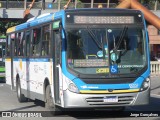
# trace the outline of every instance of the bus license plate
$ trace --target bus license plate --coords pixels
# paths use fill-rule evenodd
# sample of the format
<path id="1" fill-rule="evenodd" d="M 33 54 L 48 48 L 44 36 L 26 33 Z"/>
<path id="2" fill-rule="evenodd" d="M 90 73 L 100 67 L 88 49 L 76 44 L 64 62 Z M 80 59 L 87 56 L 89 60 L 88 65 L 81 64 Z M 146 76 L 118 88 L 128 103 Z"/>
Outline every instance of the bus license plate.
<path id="1" fill-rule="evenodd" d="M 112 103 L 115 102 L 113 103 L 117 102 L 118 102 L 118 97 L 117 96 L 113 96 L 111 97 L 107 97 L 103 99 L 104 102 L 108 102 Z"/>

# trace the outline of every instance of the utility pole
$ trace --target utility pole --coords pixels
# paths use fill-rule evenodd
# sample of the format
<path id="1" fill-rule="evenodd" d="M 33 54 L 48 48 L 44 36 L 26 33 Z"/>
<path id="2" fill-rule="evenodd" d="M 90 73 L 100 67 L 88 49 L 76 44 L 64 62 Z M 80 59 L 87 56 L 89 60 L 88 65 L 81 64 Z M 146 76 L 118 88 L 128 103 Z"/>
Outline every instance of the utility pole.
<path id="1" fill-rule="evenodd" d="M 24 10 L 26 10 L 27 2 L 27 0 L 24 0 Z"/>
<path id="2" fill-rule="evenodd" d="M 58 0 L 58 10 L 60 10 L 60 6 L 61 0 Z"/>
<path id="3" fill-rule="evenodd" d="M 6 9 L 8 9 L 8 5 L 9 1 L 7 0 L 6 1 Z"/>
<path id="4" fill-rule="evenodd" d="M 107 0 L 107 8 L 109 8 L 110 0 Z"/>
<path id="5" fill-rule="evenodd" d="M 75 0 L 75 10 L 77 7 L 77 0 Z"/>
<path id="6" fill-rule="evenodd" d="M 91 0 L 91 8 L 93 8 L 93 6 L 94 0 Z"/>
<path id="7" fill-rule="evenodd" d="M 155 0 L 155 4 L 154 8 L 155 12 L 157 10 L 158 0 Z"/>

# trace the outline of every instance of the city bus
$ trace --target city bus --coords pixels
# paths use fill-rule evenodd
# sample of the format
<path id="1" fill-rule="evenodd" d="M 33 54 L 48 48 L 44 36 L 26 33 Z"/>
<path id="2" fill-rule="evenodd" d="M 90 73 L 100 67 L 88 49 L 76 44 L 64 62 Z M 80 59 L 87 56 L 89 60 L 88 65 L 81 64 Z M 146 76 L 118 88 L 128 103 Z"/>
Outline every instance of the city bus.
<path id="1" fill-rule="evenodd" d="M 1 35 L 0 38 L 0 80 L 1 82 L 5 82 L 5 55 L 6 41 L 6 36 L 5 35 Z"/>
<path id="2" fill-rule="evenodd" d="M 6 66 L 6 83 L 11 85 L 11 89 L 16 89 L 19 102 L 25 102 L 28 98 L 34 100 L 36 99 L 44 101 L 46 107 L 53 111 L 65 109 L 92 109 L 94 110 L 99 109 L 116 108 L 123 109 L 127 106 L 144 105 L 149 103 L 150 91 L 150 76 L 149 43 L 145 20 L 142 12 L 138 10 L 120 9 L 111 9 L 104 8 L 100 9 L 71 9 L 58 11 L 54 13 L 47 13 L 30 19 L 25 23 L 12 27 L 7 30 L 7 35 Z"/>

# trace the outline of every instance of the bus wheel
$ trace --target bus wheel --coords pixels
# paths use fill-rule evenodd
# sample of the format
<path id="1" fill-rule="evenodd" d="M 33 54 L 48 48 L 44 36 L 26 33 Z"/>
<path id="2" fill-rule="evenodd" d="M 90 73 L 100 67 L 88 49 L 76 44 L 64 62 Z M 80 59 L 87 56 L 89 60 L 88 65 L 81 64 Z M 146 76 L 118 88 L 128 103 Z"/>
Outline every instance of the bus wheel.
<path id="1" fill-rule="evenodd" d="M 52 96 L 51 89 L 49 85 L 46 87 L 46 95 L 45 108 L 50 111 L 51 111 L 52 114 L 56 115 L 60 113 L 60 109 L 58 109 L 58 108 L 54 103 Z"/>
<path id="2" fill-rule="evenodd" d="M 27 99 L 21 92 L 21 87 L 19 79 L 16 84 L 16 88 L 17 96 L 19 102 L 26 102 L 27 100 Z"/>

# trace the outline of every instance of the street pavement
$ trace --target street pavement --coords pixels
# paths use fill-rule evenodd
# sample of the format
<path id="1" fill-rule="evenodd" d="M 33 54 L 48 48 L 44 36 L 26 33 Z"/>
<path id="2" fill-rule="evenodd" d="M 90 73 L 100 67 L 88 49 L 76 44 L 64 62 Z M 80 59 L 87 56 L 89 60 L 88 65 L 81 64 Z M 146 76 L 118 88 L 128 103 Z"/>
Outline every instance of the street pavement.
<path id="1" fill-rule="evenodd" d="M 43 119 L 47 120 L 51 119 L 54 120 L 64 120 L 65 117 L 65 120 L 86 119 L 84 120 L 91 119 L 96 119 L 94 120 L 100 119 L 107 120 L 105 119 L 128 120 L 134 120 L 138 118 L 143 120 L 160 120 L 160 77 L 152 77 L 151 80 L 151 92 L 150 103 L 149 105 L 141 106 L 127 107 L 124 113 L 122 114 L 127 114 L 127 116 L 123 117 L 119 117 L 117 113 L 114 114 L 110 116 L 107 115 L 107 111 L 101 112 L 102 111 L 93 112 L 89 112 L 83 113 L 85 112 L 80 113 L 72 112 L 65 112 L 64 114 L 57 116 L 53 117 L 54 116 L 47 112 L 48 115 L 52 117 L 44 117 Z M 38 112 L 42 112 L 42 114 L 44 115 L 43 111 L 47 111 L 46 110 L 44 106 L 44 102 L 38 101 L 39 100 L 33 101 L 31 100 L 27 102 L 21 103 L 19 103 L 17 99 L 16 92 L 11 90 L 11 87 L 7 85 L 4 83 L 0 83 L 0 111 L 5 112 L 11 112 L 9 111 L 16 112 L 25 112 L 25 111 L 33 113 L 37 111 Z M 139 117 L 141 113 L 141 115 L 145 115 L 145 111 L 150 111 L 150 117 L 145 117 L 144 119 L 144 116 Z M 42 118 L 39 117 L 39 118 L 32 117 L 32 120 L 41 120 Z M 15 117 L 14 117 L 12 120 L 20 120 Z M 7 117 L 3 118 L 3 120 L 8 119 Z M 26 120 L 28 119 L 26 118 L 25 118 Z M 129 114 L 128 112 L 129 110 Z M 137 114 L 137 118 L 136 116 Z"/>

